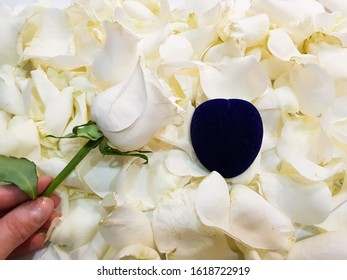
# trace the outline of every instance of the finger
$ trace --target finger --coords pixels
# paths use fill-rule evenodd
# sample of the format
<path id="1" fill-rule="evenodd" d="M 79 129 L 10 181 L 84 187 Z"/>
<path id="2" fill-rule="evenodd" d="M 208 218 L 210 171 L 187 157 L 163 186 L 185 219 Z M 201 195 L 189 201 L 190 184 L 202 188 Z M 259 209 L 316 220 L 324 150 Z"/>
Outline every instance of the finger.
<path id="1" fill-rule="evenodd" d="M 53 194 L 48 197 L 54 202 L 54 208 L 55 208 L 60 204 L 61 200 L 61 199 L 58 195 L 53 193 Z"/>
<path id="2" fill-rule="evenodd" d="M 4 259 L 16 248 L 21 244 L 25 242 L 31 236 L 45 223 L 52 213 L 54 208 L 54 202 L 50 198 L 44 197 L 40 197 L 33 201 L 29 201 L 19 206 L 4 216 L 0 220 L 0 259 Z"/>
<path id="3" fill-rule="evenodd" d="M 54 219 L 59 218 L 62 216 L 61 213 L 55 212 L 53 212 L 46 222 L 41 226 L 40 230 L 48 230 L 51 224 Z"/>
<path id="4" fill-rule="evenodd" d="M 1 186 L 0 187 L 0 211 L 2 211 L 13 208 L 14 207 L 27 200 L 28 200 L 28 197 L 25 192 L 24 192 L 17 187 L 12 185 L 3 185 Z M 45 190 L 52 180 L 52 178 L 47 176 L 40 176 L 38 179 L 38 194 L 40 194 Z"/>
<path id="5" fill-rule="evenodd" d="M 22 244 L 13 251 L 7 258 L 8 259 L 17 259 L 37 250 L 43 247 L 43 246 L 45 242 L 46 234 L 42 232 L 33 235 Z"/>

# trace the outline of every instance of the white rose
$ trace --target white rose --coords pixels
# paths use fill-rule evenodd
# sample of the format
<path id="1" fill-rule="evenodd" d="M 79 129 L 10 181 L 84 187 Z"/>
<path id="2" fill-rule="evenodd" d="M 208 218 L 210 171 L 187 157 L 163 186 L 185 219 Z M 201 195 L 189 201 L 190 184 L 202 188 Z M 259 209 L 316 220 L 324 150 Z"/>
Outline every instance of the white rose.
<path id="1" fill-rule="evenodd" d="M 139 62 L 132 75 L 127 81 L 106 90 L 95 97 L 91 105 L 91 119 L 96 122 L 99 128 L 108 139 L 111 144 L 125 151 L 129 151 L 139 149 L 149 142 L 155 135 L 158 130 L 168 124 L 169 120 L 173 115 L 173 106 L 166 97 L 164 97 L 158 86 L 151 82 L 145 80 L 143 71 Z"/>

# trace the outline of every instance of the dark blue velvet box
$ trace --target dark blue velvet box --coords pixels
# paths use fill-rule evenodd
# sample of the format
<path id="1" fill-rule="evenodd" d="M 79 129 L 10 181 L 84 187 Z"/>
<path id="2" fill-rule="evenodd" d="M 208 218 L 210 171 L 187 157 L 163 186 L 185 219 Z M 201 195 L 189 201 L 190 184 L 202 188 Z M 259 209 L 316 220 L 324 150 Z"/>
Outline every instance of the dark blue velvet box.
<path id="1" fill-rule="evenodd" d="M 257 109 L 251 103 L 244 100 L 236 99 L 214 99 L 205 102 L 198 106 L 193 114 L 190 131 L 192 144 L 198 158 L 203 165 L 210 171 L 216 171 L 226 178 L 231 178 L 241 174 L 251 165 L 257 156 L 261 147 L 263 136 L 263 126 L 261 117 Z"/>

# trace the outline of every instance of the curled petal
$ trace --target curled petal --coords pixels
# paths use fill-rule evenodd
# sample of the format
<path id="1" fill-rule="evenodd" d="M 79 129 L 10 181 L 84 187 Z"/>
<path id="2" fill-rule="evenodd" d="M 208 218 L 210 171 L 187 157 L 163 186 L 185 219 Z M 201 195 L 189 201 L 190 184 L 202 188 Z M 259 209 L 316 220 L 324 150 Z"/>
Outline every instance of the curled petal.
<path id="1" fill-rule="evenodd" d="M 230 199 L 228 187 L 226 182 L 224 178 L 218 173 L 214 171 L 205 179 L 200 184 L 197 192 L 195 205 L 197 213 L 202 223 L 208 226 L 216 227 L 225 231 L 228 232 L 230 231 L 229 219 L 229 215 Z"/>

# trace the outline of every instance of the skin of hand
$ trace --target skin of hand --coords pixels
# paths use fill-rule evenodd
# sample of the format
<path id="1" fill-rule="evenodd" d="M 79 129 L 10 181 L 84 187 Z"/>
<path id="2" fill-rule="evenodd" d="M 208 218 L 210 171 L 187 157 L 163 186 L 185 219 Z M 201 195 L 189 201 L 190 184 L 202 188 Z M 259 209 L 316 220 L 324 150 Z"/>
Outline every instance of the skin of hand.
<path id="1" fill-rule="evenodd" d="M 42 247 L 44 243 L 46 236 L 45 232 L 49 227 L 53 219 L 61 215 L 53 210 L 59 205 L 60 199 L 55 193 L 48 197 L 39 197 L 34 200 L 29 200 L 25 193 L 18 188 L 12 185 L 0 185 L 0 259 L 14 259 L 34 251 Z M 38 193 L 41 194 L 51 182 L 52 178 L 45 176 L 40 176 L 38 182 Z"/>

